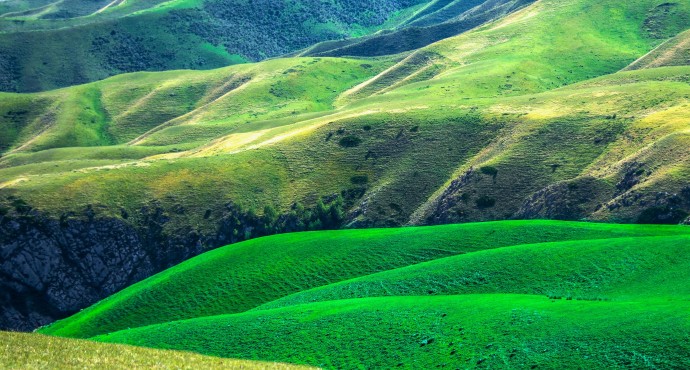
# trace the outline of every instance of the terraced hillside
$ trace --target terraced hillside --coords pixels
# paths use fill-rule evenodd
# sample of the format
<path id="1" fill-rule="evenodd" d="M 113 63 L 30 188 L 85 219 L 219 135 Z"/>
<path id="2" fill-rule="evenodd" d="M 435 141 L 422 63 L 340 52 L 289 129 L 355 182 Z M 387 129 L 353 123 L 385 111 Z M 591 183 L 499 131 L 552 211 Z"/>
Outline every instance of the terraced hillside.
<path id="1" fill-rule="evenodd" d="M 187 352 L 167 351 L 139 348 L 130 346 L 100 344 L 86 341 L 51 337 L 35 334 L 29 334 L 0 332 L 4 350 L 0 354 L 0 364 L 5 368 L 38 369 L 50 368 L 55 369 L 100 369 L 105 368 L 116 369 L 153 369 L 175 368 L 180 369 L 196 369 L 200 368 L 209 369 L 307 369 L 309 368 L 284 364 L 223 359 L 198 355 Z"/>
<path id="2" fill-rule="evenodd" d="M 5 245 L 5 322 L 19 322 L 30 328 L 64 316 L 141 279 L 203 251 L 236 241 L 279 232 L 328 229 L 341 227 L 391 226 L 525 218 L 585 219 L 634 223 L 687 223 L 690 206 L 687 136 L 690 67 L 686 65 L 620 71 L 687 27 L 688 2 L 634 1 L 542 0 L 491 23 L 406 54 L 371 59 L 289 58 L 202 72 L 180 71 L 123 75 L 96 83 L 36 94 L 3 94 L 0 99 L 3 156 L 0 160 L 0 194 L 3 201 L 0 244 Z"/>
<path id="3" fill-rule="evenodd" d="M 218 249 L 190 260 L 127 289 L 70 318 L 39 330 L 43 333 L 159 348 L 187 350 L 216 356 L 297 363 L 332 368 L 385 368 L 530 366 L 687 367 L 688 294 L 690 290 L 690 228 L 678 226 L 613 225 L 547 221 L 510 221 L 416 228 L 316 232 L 262 238 Z"/>

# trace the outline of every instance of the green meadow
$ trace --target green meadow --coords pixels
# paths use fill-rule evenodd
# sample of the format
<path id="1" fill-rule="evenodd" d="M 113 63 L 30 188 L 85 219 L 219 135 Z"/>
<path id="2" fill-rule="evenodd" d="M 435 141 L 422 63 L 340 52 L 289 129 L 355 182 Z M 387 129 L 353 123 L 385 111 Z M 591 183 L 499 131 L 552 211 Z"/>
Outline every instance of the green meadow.
<path id="1" fill-rule="evenodd" d="M 501 366 L 577 367 L 582 366 L 645 366 L 682 367 L 687 364 L 687 306 L 690 229 L 681 226 L 621 225 L 547 221 L 508 221 L 415 228 L 328 231 L 272 236 L 235 244 L 201 255 L 124 290 L 73 316 L 41 329 L 39 333 L 156 348 L 191 351 L 214 356 L 293 363 L 332 368 L 380 367 Z"/>

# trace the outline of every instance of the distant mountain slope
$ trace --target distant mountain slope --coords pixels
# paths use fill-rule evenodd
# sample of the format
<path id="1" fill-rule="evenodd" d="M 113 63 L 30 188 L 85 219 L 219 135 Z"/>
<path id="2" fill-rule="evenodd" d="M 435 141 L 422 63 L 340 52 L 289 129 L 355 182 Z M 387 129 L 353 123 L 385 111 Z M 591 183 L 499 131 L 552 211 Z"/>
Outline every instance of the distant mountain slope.
<path id="1" fill-rule="evenodd" d="M 170 0 L 150 0 L 146 1 L 138 0 L 61 0 L 57 1 L 53 0 L 6 0 L 0 3 L 0 19 L 4 18 L 16 21 L 42 20 L 65 20 L 88 16 L 93 16 L 101 14 L 114 13 L 119 15 L 130 14 L 134 12 L 156 6 Z M 1 27 L 12 28 L 8 24 Z"/>
<path id="2" fill-rule="evenodd" d="M 105 2 L 68 0 L 51 4 L 46 8 L 5 14 L 0 20 L 0 90 L 5 91 L 39 91 L 88 82 L 125 72 L 179 69 L 210 69 L 246 61 L 256 61 L 301 49 L 320 41 L 365 35 L 383 28 L 394 27 L 403 22 L 424 4 L 425 0 L 391 0 L 371 2 L 334 1 L 328 2 L 313 0 L 287 1 L 193 0 Z"/>
<path id="3" fill-rule="evenodd" d="M 339 41 L 331 41 L 318 44 L 295 55 L 304 56 L 377 56 L 395 54 L 420 48 L 435 42 L 464 32 L 488 22 L 502 17 L 532 3 L 535 0 L 499 0 L 477 1 L 460 1 L 456 0 L 438 10 L 426 12 L 409 23 L 397 30 L 380 32 L 376 34 L 358 39 Z M 436 1 L 428 7 L 432 8 L 439 3 L 443 3 L 447 1 Z"/>

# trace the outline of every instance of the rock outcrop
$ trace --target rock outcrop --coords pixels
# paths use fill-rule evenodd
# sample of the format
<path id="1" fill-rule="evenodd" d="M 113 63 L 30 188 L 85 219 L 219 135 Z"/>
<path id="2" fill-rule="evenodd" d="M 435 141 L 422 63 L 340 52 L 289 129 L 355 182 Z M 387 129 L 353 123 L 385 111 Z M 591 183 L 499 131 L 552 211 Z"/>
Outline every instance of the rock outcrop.
<path id="1" fill-rule="evenodd" d="M 161 270 L 201 252 L 200 248 L 194 247 L 182 249 L 165 247 L 174 244 L 162 239 L 156 240 L 155 230 L 138 230 L 124 220 L 116 218 L 76 219 L 59 220 L 34 213 L 17 217 L 0 217 L 0 328 L 13 330 L 28 331 L 69 315 Z"/>

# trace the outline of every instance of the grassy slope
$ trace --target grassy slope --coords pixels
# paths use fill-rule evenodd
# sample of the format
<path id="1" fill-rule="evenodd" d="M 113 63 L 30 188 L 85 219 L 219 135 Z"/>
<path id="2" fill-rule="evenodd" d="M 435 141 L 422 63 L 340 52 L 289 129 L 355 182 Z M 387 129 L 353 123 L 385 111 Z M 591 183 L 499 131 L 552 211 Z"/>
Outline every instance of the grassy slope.
<path id="1" fill-rule="evenodd" d="M 301 369 L 306 367 L 295 366 L 275 363 L 268 363 L 223 359 L 203 356 L 186 352 L 166 351 L 140 348 L 122 345 L 108 345 L 79 340 L 50 337 L 37 334 L 29 334 L 0 332 L 0 337 L 3 350 L 0 354 L 0 363 L 4 368 L 43 369 L 47 368 L 56 369 L 101 369 L 105 368 L 116 369 L 163 369 L 167 368 L 186 369 L 226 369 L 231 368 L 254 369 Z"/>
<path id="2" fill-rule="evenodd" d="M 515 221 L 511 222 L 440 226 L 423 228 L 383 229 L 290 234 L 258 239 L 219 249 L 195 258 L 135 285 L 68 319 L 60 321 L 42 329 L 43 333 L 76 337 L 84 337 L 168 321 L 228 313 L 242 312 L 291 294 L 361 276 L 461 254 L 514 245 L 554 241 L 594 239 L 622 237 L 683 234 L 689 232 L 686 228 L 655 226 L 636 226 L 569 223 L 545 221 Z M 535 293 L 535 290 L 520 290 L 526 293 Z M 266 255 L 272 255 L 270 259 L 261 258 Z"/>
<path id="3" fill-rule="evenodd" d="M 667 41 L 630 65 L 625 69 L 632 70 L 647 68 L 654 68 L 666 66 L 671 66 L 688 65 L 690 62 L 690 31 L 686 31 Z"/>
<path id="4" fill-rule="evenodd" d="M 34 21 L 21 26 L 31 29 L 56 28 L 99 21 L 127 15 L 140 11 L 150 10 L 160 4 L 166 2 L 174 6 L 181 6 L 185 1 L 175 0 L 171 1 L 167 0 L 142 1 L 138 0 L 121 1 L 103 0 L 65 0 L 61 1 L 43 0 L 9 0 L 0 5 L 0 17 L 8 20 L 19 21 Z M 4 30 L 12 29 L 11 22 L 3 22 L 2 26 Z M 59 18 L 60 22 L 51 21 Z"/>
<path id="5" fill-rule="evenodd" d="M 360 38 L 324 42 L 299 52 L 299 56 L 377 56 L 395 54 L 418 49 L 440 40 L 460 34 L 483 24 L 500 18 L 532 3 L 533 0 L 473 0 L 469 1 L 454 1 L 450 4 L 446 1 L 434 1 L 406 22 L 404 26 L 389 32 L 381 32 Z M 440 2 L 448 4 L 441 9 L 436 9 Z"/>
<path id="6" fill-rule="evenodd" d="M 177 69 L 210 69 L 253 60 L 261 60 L 296 50 L 320 41 L 375 32 L 383 27 L 393 27 L 404 21 L 405 15 L 422 4 L 416 0 L 375 4 L 334 1 L 330 5 L 310 0 L 253 5 L 243 1 L 195 0 L 153 1 L 130 1 L 89 15 L 81 14 L 85 10 L 93 10 L 101 6 L 91 1 L 87 7 L 74 0 L 52 6 L 49 12 L 62 15 L 60 19 L 37 19 L 37 14 L 12 17 L 0 17 L 0 70 L 4 76 L 0 80 L 0 90 L 29 92 L 53 89 L 98 80 L 121 73 L 147 70 L 154 71 Z M 236 37 L 241 31 L 243 38 Z M 51 16 L 40 12 L 40 16 Z"/>
<path id="7" fill-rule="evenodd" d="M 690 261 L 686 256 L 690 239 L 685 236 L 646 237 L 562 242 L 513 246 L 443 258 L 410 266 L 386 271 L 300 292 L 262 305 L 258 309 L 268 309 L 317 302 L 355 298 L 385 296 L 483 294 L 527 294 L 581 300 L 604 300 L 624 301 L 651 298 L 658 299 L 687 296 L 690 288 L 688 272 Z"/>
<path id="8" fill-rule="evenodd" d="M 672 368 L 688 366 L 688 301 L 616 302 L 552 301 L 543 296 L 507 295 L 425 296 L 374 298 L 326 302 L 234 315 L 201 318 L 124 331 L 94 338 L 101 341 L 126 343 L 164 348 L 180 348 L 222 356 L 284 360 L 299 363 L 317 364 L 327 368 L 394 368 L 477 367 L 481 368 L 508 367 L 578 368 L 583 367 L 667 367 Z"/>
<path id="9" fill-rule="evenodd" d="M 243 65 L 207 72 L 187 72 L 141 73 L 116 77 L 100 82 L 39 94 L 14 95 L 4 94 L 0 104 L 8 134 L 2 138 L 5 149 L 35 151 L 55 148 L 100 146 L 127 143 L 156 128 L 186 124 L 186 128 L 174 127 L 164 140 L 171 144 L 189 141 L 205 143 L 216 137 L 225 135 L 237 126 L 253 121 L 263 121 L 287 118 L 301 114 L 329 110 L 338 93 L 376 74 L 386 65 L 386 61 L 368 61 L 348 59 L 308 59 L 280 59 L 259 64 Z M 191 132 L 191 126 L 200 121 L 206 124 L 207 132 Z M 47 109 L 38 117 L 34 116 L 30 106 L 38 103 Z M 136 140 L 145 144 L 145 139 Z M 155 142 L 159 147 L 161 139 Z"/>
<path id="10" fill-rule="evenodd" d="M 84 132 L 90 146 L 124 142 L 160 124 L 165 124 L 122 150 L 132 150 L 131 158 L 136 158 L 141 147 L 166 146 L 168 151 L 190 150 L 165 156 L 166 161 L 145 161 L 135 166 L 72 172 L 79 167 L 103 166 L 104 162 L 71 162 L 79 157 L 64 158 L 66 162 L 2 170 L 5 190 L 20 196 L 39 209 L 60 213 L 92 204 L 133 209 L 154 197 L 166 204 L 165 194 L 179 194 L 184 207 L 192 210 L 193 219 L 204 214 L 209 204 L 234 202 L 262 208 L 268 202 L 283 210 L 297 200 L 309 203 L 322 196 L 348 190 L 353 175 L 368 175 L 367 195 L 356 203 L 354 221 L 368 226 L 426 222 L 501 219 L 518 213 L 527 198 L 547 187 L 595 178 L 596 187 L 587 200 L 571 194 L 558 194 L 580 208 L 569 210 L 570 217 L 633 221 L 650 201 L 630 202 L 624 199 L 638 191 L 649 197 L 652 184 L 672 194 L 679 193 L 689 171 L 681 149 L 687 139 L 680 118 L 687 112 L 687 68 L 660 69 L 609 75 L 590 84 L 553 88 L 617 71 L 652 48 L 661 36 L 647 26 L 658 2 L 645 0 L 625 3 L 573 0 L 566 2 L 542 1 L 501 21 L 433 45 L 400 62 L 397 67 L 342 95 L 348 84 L 317 84 L 324 72 L 338 82 L 344 74 L 353 76 L 350 83 L 374 74 L 389 65 L 384 62 L 338 62 L 328 59 L 312 65 L 312 59 L 289 59 L 206 74 L 192 72 L 125 76 L 94 85 L 59 91 L 68 98 L 55 100 L 56 92 L 34 95 L 3 95 L 6 107 L 37 106 L 23 115 L 6 108 L 5 119 L 27 129 L 24 133 L 5 123 L 15 149 L 42 130 L 41 122 L 55 122 L 67 101 L 81 101 L 87 90 L 100 99 L 105 115 L 87 118 L 96 122 Z M 277 84 L 253 80 L 243 89 L 207 106 L 212 89 L 243 82 L 243 74 L 273 76 L 289 70 L 288 64 L 303 65 L 304 71 L 293 78 L 286 76 Z M 487 165 L 498 168 L 498 177 L 478 176 L 473 183 L 454 190 L 447 187 L 470 170 Z M 55 147 L 62 141 L 48 132 L 65 132 L 73 136 L 71 125 L 54 125 L 24 149 Z M 648 174 L 622 193 L 615 186 L 626 176 L 627 164 L 643 161 Z M 663 20 L 656 30 L 668 33 L 685 26 L 682 16 Z M 363 143 L 357 148 L 339 147 L 340 133 L 359 136 Z M 184 196 L 192 172 L 199 198 Z M 495 207 L 479 208 L 475 203 L 481 196 L 495 199 Z M 4 168 L 15 162 L 13 153 L 4 159 Z M 543 210 L 539 217 L 563 217 Z M 46 194 L 62 194 L 60 202 Z M 367 72 L 361 64 L 375 65 Z M 227 178 L 230 172 L 242 181 Z M 333 101 L 340 109 L 330 111 Z M 111 164 L 122 164 L 118 156 Z"/>
<path id="11" fill-rule="evenodd" d="M 625 226 L 531 222 L 505 223 L 452 226 L 458 228 L 471 228 L 503 226 L 556 241 L 563 237 L 597 237 L 591 228 L 608 229 L 608 237 L 625 230 L 645 233 L 654 230 L 668 236 L 598 239 L 505 246 L 486 240 L 495 247 L 414 264 L 308 290 L 269 303 L 248 312 L 229 315 L 207 316 L 124 330 L 91 338 L 99 341 L 192 351 L 219 356 L 310 364 L 328 368 L 347 368 L 520 367 L 570 368 L 587 367 L 688 367 L 688 289 L 688 236 L 684 227 Z M 580 236 L 564 230 L 564 226 L 579 226 Z M 441 227 L 403 230 L 428 231 L 437 236 Z M 486 239 L 482 232 L 470 233 L 466 231 L 465 235 Z M 503 238 L 511 237 L 505 230 L 493 230 Z M 407 234 L 407 243 L 418 241 Z M 186 286 L 201 286 L 188 280 Z M 351 231 L 364 234 L 372 231 Z"/>

